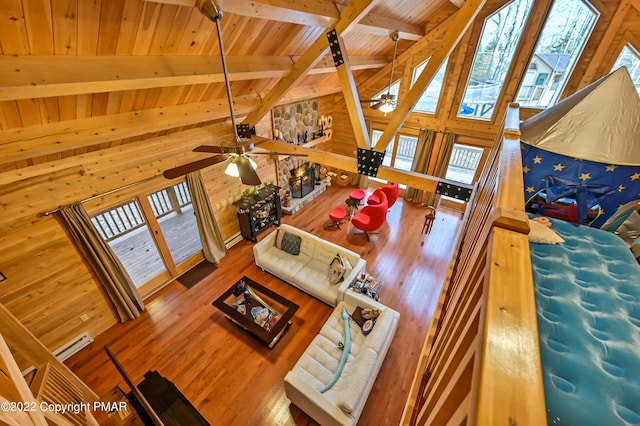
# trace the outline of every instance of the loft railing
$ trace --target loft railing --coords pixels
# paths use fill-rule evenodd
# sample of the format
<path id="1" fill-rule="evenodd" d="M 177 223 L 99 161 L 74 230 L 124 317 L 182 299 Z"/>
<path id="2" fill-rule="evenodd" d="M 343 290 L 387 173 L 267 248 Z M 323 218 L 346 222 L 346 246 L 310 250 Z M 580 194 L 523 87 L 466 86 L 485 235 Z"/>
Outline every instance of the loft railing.
<path id="1" fill-rule="evenodd" d="M 538 425 L 547 423 L 539 351 L 537 323 L 528 238 L 528 220 L 524 210 L 523 181 L 519 143 L 518 104 L 510 104 L 504 125 L 493 146 L 467 209 L 455 253 L 419 362 L 401 424 L 406 425 L 464 424 L 477 425 Z"/>
<path id="2" fill-rule="evenodd" d="M 146 224 L 144 216 L 136 200 L 131 200 L 96 214 L 91 217 L 92 222 L 103 239 L 108 242 L 142 227 Z M 149 195 L 148 198 L 155 216 L 159 219 L 172 213 L 180 214 L 183 208 L 192 202 L 186 181 L 184 181 L 167 188 L 163 189 Z"/>

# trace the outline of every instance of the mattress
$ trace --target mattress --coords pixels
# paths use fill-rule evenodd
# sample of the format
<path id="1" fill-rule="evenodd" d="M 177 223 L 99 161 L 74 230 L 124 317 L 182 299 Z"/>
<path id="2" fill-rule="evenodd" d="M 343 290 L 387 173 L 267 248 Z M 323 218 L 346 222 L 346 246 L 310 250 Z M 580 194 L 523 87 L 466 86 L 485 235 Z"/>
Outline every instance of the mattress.
<path id="1" fill-rule="evenodd" d="M 556 245 L 530 244 L 538 321 L 540 346 L 548 424 L 553 425 L 640 425 L 640 267 L 622 239 L 609 232 L 552 219 L 552 229 L 565 239 L 565 243 Z"/>

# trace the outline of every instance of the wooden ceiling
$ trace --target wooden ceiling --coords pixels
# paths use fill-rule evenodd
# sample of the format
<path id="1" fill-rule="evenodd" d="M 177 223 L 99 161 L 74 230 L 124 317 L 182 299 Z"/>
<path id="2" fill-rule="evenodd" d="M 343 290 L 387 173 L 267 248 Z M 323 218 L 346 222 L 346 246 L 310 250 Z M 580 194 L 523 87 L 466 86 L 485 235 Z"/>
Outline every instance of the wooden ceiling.
<path id="1" fill-rule="evenodd" d="M 203 16 L 192 0 L 7 0 L 0 3 L 0 171 L 12 170 L 87 152 L 229 117 L 215 24 Z M 227 0 L 220 3 L 224 14 L 221 24 L 237 113 L 244 115 L 265 104 L 264 99 L 281 80 L 278 104 L 342 91 L 328 48 L 299 79 L 283 79 L 319 39 L 326 43 L 325 31 L 348 20 L 344 16 L 349 10 L 366 10 L 357 21 L 342 33 L 356 81 L 362 81 L 388 70 L 393 50 L 390 34 L 396 31 L 400 34 L 399 53 L 418 43 L 430 30 L 458 9 L 450 0 L 355 0 L 351 1 Z M 376 89 L 384 87 L 385 79 L 379 79 Z"/>

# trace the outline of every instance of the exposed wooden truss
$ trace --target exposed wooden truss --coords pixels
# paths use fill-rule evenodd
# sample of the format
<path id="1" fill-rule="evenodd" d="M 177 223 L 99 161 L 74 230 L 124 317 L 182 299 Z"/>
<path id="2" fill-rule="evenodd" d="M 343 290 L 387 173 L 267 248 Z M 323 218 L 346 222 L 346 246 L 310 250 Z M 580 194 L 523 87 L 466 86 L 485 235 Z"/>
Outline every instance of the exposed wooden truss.
<path id="1" fill-rule="evenodd" d="M 219 57 L 187 55 L 179 56 L 60 56 L 53 55 L 33 56 L 22 56 L 0 55 L 0 73 L 3 77 L 0 83 L 0 101 L 46 97 L 73 95 L 124 90 L 132 90 L 198 84 L 218 83 L 224 81 L 221 62 Z M 227 57 L 230 81 L 281 78 L 289 74 L 300 57 L 280 56 L 261 57 L 257 56 L 246 57 Z M 376 56 L 353 56 L 351 65 L 353 70 L 358 70 L 382 67 L 389 62 L 387 58 Z M 310 70 L 308 74 L 334 73 L 335 69 L 331 58 L 323 58 Z"/>
<path id="2" fill-rule="evenodd" d="M 243 0 L 225 1 L 222 5 L 225 12 L 246 16 L 257 17 L 274 21 L 329 28 L 336 26 L 340 19 L 340 11 L 333 2 L 324 0 L 299 1 L 275 0 L 259 0 L 255 1 Z M 397 30 L 402 39 L 413 40 L 419 40 L 424 34 L 424 30 L 418 26 L 372 13 L 366 13 L 355 27 L 355 30 L 378 35 L 389 35 Z M 184 6 L 196 6 L 198 0 L 146 0 L 146 1 Z"/>

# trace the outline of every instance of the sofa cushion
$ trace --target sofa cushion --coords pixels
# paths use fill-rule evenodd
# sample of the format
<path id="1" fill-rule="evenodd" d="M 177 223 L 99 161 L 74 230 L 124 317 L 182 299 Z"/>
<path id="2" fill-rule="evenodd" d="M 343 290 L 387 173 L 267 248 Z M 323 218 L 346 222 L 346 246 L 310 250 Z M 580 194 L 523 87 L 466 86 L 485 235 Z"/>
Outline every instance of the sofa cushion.
<path id="1" fill-rule="evenodd" d="M 382 351 L 382 350 L 394 324 L 394 316 L 392 310 L 386 309 L 381 311 L 372 330 L 362 341 L 362 350 L 369 348 L 376 352 L 376 353 Z"/>
<path id="2" fill-rule="evenodd" d="M 303 269 L 310 259 L 309 257 L 302 254 L 298 255 L 292 255 L 274 247 L 271 248 L 261 253 L 261 261 L 263 265 L 269 265 L 269 270 L 286 280 L 296 280 L 296 274 Z"/>
<path id="3" fill-rule="evenodd" d="M 358 403 L 363 397 L 363 388 L 374 372 L 375 366 L 378 356 L 372 349 L 368 348 L 356 356 L 349 367 L 351 367 L 348 375 L 343 374 L 341 378 L 343 382 L 336 403 L 345 413 L 351 413 L 355 408 Z"/>
<path id="4" fill-rule="evenodd" d="M 327 271 L 328 265 L 314 258 L 309 260 L 304 267 L 297 271 L 294 275 L 294 282 L 306 291 L 334 306 L 337 302 L 338 290 L 338 285 L 333 286 L 329 283 L 329 279 Z"/>

